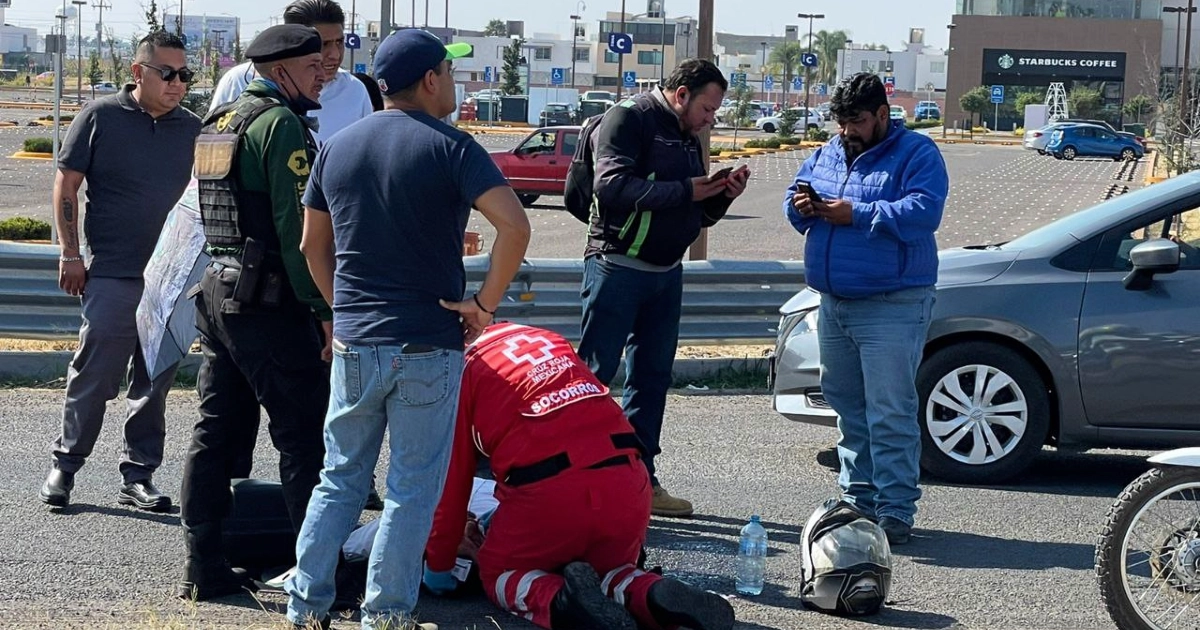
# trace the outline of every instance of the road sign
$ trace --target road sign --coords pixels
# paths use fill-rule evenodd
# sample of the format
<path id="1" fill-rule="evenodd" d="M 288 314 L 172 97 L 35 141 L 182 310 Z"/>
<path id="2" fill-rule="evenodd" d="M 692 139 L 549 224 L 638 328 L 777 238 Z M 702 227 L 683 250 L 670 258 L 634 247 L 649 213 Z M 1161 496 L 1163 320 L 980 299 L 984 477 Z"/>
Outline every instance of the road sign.
<path id="1" fill-rule="evenodd" d="M 559 86 L 564 84 L 565 72 L 565 68 L 552 68 L 550 73 L 551 85 Z"/>
<path id="2" fill-rule="evenodd" d="M 365 74 L 367 71 L 367 64 L 363 63 L 354 63 L 354 73 Z"/>
<path id="3" fill-rule="evenodd" d="M 345 48 L 353 50 L 357 50 L 361 48 L 361 37 L 355 33 L 347 33 L 345 36 Z"/>
<path id="4" fill-rule="evenodd" d="M 816 53 L 806 52 L 801 54 L 800 59 L 801 65 L 805 67 L 814 67 L 818 66 L 818 57 Z"/>
<path id="5" fill-rule="evenodd" d="M 798 92 L 803 89 L 803 77 L 795 77 L 792 81 L 792 86 L 793 90 Z"/>
<path id="6" fill-rule="evenodd" d="M 996 104 L 1004 103 L 1004 85 L 994 85 L 990 87 L 991 103 Z"/>
<path id="7" fill-rule="evenodd" d="M 487 65 L 484 70 L 483 81 L 487 83 L 493 83 L 495 80 L 495 75 L 493 72 L 493 67 Z"/>
<path id="8" fill-rule="evenodd" d="M 633 39 L 631 35 L 624 33 L 610 32 L 608 39 L 608 49 L 615 54 L 628 54 L 632 52 L 633 46 Z"/>
<path id="9" fill-rule="evenodd" d="M 774 77 L 769 75 L 764 78 L 764 89 L 767 91 L 772 91 L 774 88 Z"/>
<path id="10" fill-rule="evenodd" d="M 623 88 L 632 88 L 636 87 L 636 71 L 624 71 L 622 79 L 623 79 Z"/>
<path id="11" fill-rule="evenodd" d="M 826 96 L 828 91 L 828 86 L 824 83 L 820 83 L 815 86 L 816 88 L 816 93 L 821 96 Z"/>
<path id="12" fill-rule="evenodd" d="M 890 97 L 894 96 L 895 90 L 894 83 L 885 83 L 885 92 L 886 96 L 890 98 Z"/>
<path id="13" fill-rule="evenodd" d="M 894 76 L 888 76 L 883 79 L 883 83 L 894 86 L 896 81 Z"/>
<path id="14" fill-rule="evenodd" d="M 744 87 L 747 83 L 747 74 L 743 72 L 734 72 L 730 74 L 730 81 L 732 85 Z"/>

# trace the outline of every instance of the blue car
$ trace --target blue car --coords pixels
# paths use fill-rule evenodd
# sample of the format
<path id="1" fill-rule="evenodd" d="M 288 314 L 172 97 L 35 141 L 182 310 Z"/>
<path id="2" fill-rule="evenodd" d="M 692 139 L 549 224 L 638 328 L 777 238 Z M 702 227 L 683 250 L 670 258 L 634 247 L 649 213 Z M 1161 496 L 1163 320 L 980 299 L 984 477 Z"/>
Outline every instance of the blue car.
<path id="1" fill-rule="evenodd" d="M 1107 157 L 1116 160 L 1134 161 L 1144 156 L 1144 148 L 1136 139 L 1119 135 L 1096 125 L 1080 124 L 1056 128 L 1044 150 L 1058 159 L 1072 160 L 1078 157 Z"/>

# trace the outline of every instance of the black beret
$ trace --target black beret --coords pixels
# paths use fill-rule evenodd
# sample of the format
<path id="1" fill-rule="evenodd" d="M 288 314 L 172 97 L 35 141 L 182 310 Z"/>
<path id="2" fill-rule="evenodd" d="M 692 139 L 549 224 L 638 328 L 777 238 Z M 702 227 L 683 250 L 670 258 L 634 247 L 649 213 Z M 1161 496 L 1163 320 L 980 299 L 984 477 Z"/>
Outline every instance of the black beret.
<path id="1" fill-rule="evenodd" d="M 297 24 L 283 24 L 270 27 L 259 34 L 245 51 L 245 56 L 254 62 L 259 63 L 299 57 L 322 52 L 322 42 L 320 34 L 313 28 Z"/>

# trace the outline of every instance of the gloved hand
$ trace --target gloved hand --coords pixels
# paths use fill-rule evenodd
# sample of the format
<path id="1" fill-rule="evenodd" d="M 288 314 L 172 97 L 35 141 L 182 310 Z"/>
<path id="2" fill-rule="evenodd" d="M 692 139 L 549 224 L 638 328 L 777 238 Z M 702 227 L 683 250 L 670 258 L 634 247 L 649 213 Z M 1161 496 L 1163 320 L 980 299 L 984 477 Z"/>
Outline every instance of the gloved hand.
<path id="1" fill-rule="evenodd" d="M 427 565 L 424 567 L 423 582 L 427 589 L 435 595 L 441 596 L 449 594 L 455 591 L 458 586 L 458 581 L 455 579 L 450 571 L 442 572 L 431 571 Z"/>

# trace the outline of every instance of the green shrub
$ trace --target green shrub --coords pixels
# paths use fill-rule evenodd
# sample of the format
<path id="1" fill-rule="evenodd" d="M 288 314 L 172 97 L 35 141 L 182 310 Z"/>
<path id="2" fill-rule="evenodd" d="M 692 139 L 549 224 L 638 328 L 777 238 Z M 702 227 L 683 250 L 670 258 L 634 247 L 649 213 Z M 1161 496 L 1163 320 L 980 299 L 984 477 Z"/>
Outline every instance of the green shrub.
<path id="1" fill-rule="evenodd" d="M 719 156 L 722 150 L 722 148 L 715 146 L 709 147 L 709 156 Z"/>
<path id="2" fill-rule="evenodd" d="M 51 227 L 49 223 L 36 219 L 24 217 L 13 217 L 0 222 L 0 240 L 49 240 L 51 235 Z"/>
<path id="3" fill-rule="evenodd" d="M 786 146 L 797 145 L 800 143 L 800 139 L 796 137 L 789 137 L 787 138 L 780 138 L 779 141 L 782 146 Z"/>
<path id="4" fill-rule="evenodd" d="M 805 137 L 806 140 L 812 142 L 825 142 L 829 140 L 830 136 L 829 132 L 827 130 L 819 128 L 812 128 L 807 130 Z"/>
<path id="5" fill-rule="evenodd" d="M 53 153 L 53 139 L 45 137 L 34 137 L 25 139 L 23 145 L 23 151 L 30 153 Z"/>
<path id="6" fill-rule="evenodd" d="M 60 121 L 69 122 L 73 120 L 75 116 L 72 114 L 61 113 L 60 116 Z M 42 115 L 37 120 L 41 121 L 52 122 L 54 119 L 53 115 Z"/>
<path id="7" fill-rule="evenodd" d="M 754 139 L 750 140 L 745 143 L 745 148 L 761 148 L 778 149 L 781 145 L 781 139 L 776 137 L 768 137 L 770 138 Z"/>
<path id="8" fill-rule="evenodd" d="M 921 121 L 910 121 L 905 123 L 906 128 L 911 130 L 929 128 L 938 127 L 942 126 L 942 120 L 923 120 Z"/>

